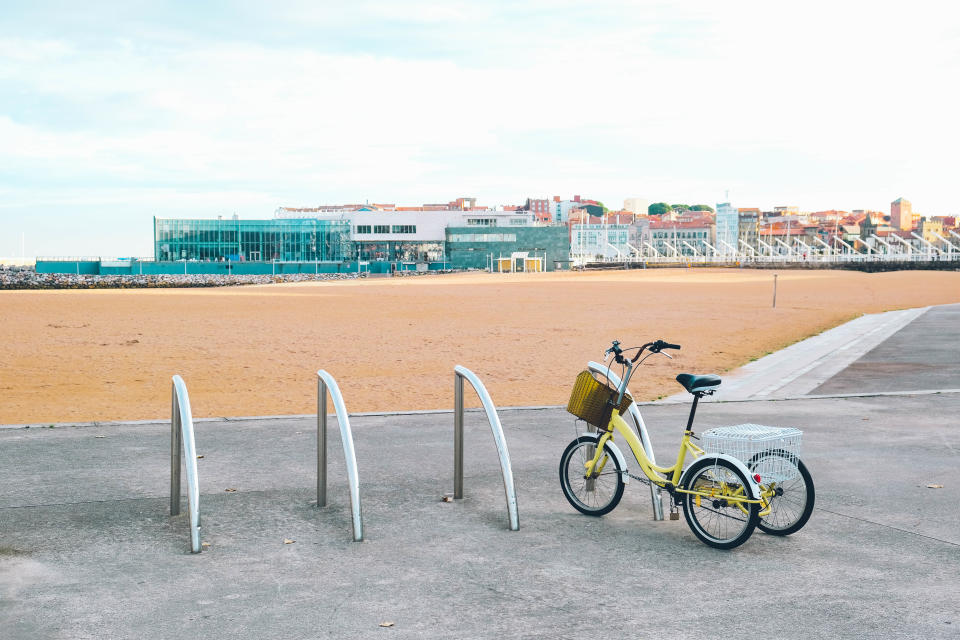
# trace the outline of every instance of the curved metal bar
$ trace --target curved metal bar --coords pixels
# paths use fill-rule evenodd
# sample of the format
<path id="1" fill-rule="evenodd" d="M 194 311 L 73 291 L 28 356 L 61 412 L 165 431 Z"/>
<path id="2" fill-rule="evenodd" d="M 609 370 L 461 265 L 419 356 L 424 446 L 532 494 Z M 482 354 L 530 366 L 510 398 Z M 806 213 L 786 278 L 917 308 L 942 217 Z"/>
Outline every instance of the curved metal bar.
<path id="1" fill-rule="evenodd" d="M 641 441 L 644 451 L 651 463 L 656 464 L 653 448 L 643 419 L 635 402 L 630 404 L 629 411 L 638 426 Z M 621 378 L 608 367 L 593 361 L 589 361 L 588 368 L 593 371 L 607 377 L 613 385 L 618 387 L 621 382 Z M 655 520 L 663 520 L 662 494 L 658 486 L 650 484 L 651 497 Z"/>
<path id="2" fill-rule="evenodd" d="M 318 507 L 326 507 L 326 478 L 327 474 L 326 455 L 326 432 L 327 412 L 326 398 L 328 389 L 333 402 L 340 430 L 345 459 L 350 495 L 352 514 L 353 539 L 358 542 L 363 540 L 362 514 L 357 464 L 349 418 L 339 387 L 334 377 L 324 370 L 319 370 L 317 374 L 318 378 L 318 448 L 317 452 L 318 468 Z"/>
<path id="3" fill-rule="evenodd" d="M 200 530 L 201 524 L 199 502 L 199 488 L 197 458 L 191 407 L 186 385 L 178 374 L 172 377 L 171 451 L 171 474 L 170 513 L 177 516 L 180 512 L 180 488 L 181 458 L 183 458 L 187 476 L 187 492 L 190 521 L 191 547 L 192 553 L 201 553 Z"/>
<path id="4" fill-rule="evenodd" d="M 484 385 L 474 373 L 458 364 L 455 368 L 455 481 L 455 498 L 463 498 L 463 379 L 467 379 L 475 390 L 482 404 L 489 422 L 498 451 L 509 518 L 509 528 L 513 531 L 519 530 L 519 522 L 517 500 L 510 459 L 501 423 L 493 402 Z"/>

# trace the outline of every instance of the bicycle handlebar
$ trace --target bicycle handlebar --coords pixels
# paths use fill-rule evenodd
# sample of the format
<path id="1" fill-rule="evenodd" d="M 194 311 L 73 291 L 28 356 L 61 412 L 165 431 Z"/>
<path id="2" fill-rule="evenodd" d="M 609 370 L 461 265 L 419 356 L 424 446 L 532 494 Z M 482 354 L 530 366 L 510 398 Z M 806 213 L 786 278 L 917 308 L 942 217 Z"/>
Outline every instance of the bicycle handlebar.
<path id="1" fill-rule="evenodd" d="M 661 339 L 646 343 L 639 347 L 635 347 L 624 349 L 620 346 L 620 342 L 617 340 L 612 341 L 612 346 L 605 351 L 604 363 L 605 364 L 611 353 L 615 355 L 615 361 L 627 368 L 626 375 L 622 376 L 617 401 L 617 405 L 621 401 L 625 391 L 633 372 L 633 366 L 642 356 L 644 352 L 648 350 L 651 354 L 660 352 L 666 349 L 681 349 L 681 345 L 667 342 Z M 636 354 L 633 358 L 623 356 L 624 351 L 629 351 L 634 349 L 638 350 Z"/>
<path id="2" fill-rule="evenodd" d="M 641 357 L 644 351 L 648 350 L 652 353 L 659 353 L 666 349 L 673 349 L 680 350 L 682 345 L 666 342 L 660 339 L 646 343 L 639 347 L 624 349 L 620 346 L 620 342 L 617 340 L 612 341 L 612 346 L 605 351 L 605 362 L 611 353 L 615 355 L 615 360 L 619 363 L 623 364 L 628 361 L 632 364 L 638 361 Z M 629 359 L 623 357 L 623 352 L 627 351 L 637 349 L 637 353 L 633 358 Z"/>
<path id="3" fill-rule="evenodd" d="M 677 344 L 667 343 L 661 340 L 658 340 L 660 350 L 665 349 L 673 349 L 680 350 L 681 346 Z"/>

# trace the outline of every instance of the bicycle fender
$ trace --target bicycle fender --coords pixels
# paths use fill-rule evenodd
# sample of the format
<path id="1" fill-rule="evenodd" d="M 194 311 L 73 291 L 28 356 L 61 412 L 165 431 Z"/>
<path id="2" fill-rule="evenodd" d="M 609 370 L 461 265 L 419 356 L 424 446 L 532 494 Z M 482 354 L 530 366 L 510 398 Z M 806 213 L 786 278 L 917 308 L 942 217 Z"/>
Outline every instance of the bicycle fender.
<path id="1" fill-rule="evenodd" d="M 626 472 L 628 471 L 626 458 L 622 452 L 613 441 L 608 441 L 606 445 L 611 451 L 614 456 L 618 461 L 623 472 L 621 475 L 624 484 L 629 484 L 630 480 L 630 476 Z M 602 434 L 598 433 L 586 433 L 581 436 L 581 438 L 588 438 L 592 440 L 598 444 Z"/>
<path id="2" fill-rule="evenodd" d="M 699 461 L 705 459 L 723 459 L 732 463 L 748 480 L 748 487 L 751 493 L 751 499 L 760 499 L 761 495 L 759 486 L 754 479 L 752 474 L 741 460 L 727 454 L 707 454 L 696 459 Z M 681 487 L 686 486 L 687 477 L 692 465 L 690 465 L 684 471 L 679 481 Z"/>

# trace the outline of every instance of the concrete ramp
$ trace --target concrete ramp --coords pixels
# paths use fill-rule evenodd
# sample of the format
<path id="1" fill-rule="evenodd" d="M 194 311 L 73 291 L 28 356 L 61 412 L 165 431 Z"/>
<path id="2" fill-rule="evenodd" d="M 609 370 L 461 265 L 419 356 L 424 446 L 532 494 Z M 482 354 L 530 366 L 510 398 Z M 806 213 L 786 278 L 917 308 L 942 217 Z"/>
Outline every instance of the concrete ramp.
<path id="1" fill-rule="evenodd" d="M 806 395 L 849 366 L 866 353 L 926 313 L 931 307 L 918 308 L 866 315 L 807 339 L 759 359 L 723 376 L 723 383 L 715 398 L 720 401 L 776 399 Z M 689 400 L 689 394 L 683 393 L 671 396 L 670 400 Z"/>

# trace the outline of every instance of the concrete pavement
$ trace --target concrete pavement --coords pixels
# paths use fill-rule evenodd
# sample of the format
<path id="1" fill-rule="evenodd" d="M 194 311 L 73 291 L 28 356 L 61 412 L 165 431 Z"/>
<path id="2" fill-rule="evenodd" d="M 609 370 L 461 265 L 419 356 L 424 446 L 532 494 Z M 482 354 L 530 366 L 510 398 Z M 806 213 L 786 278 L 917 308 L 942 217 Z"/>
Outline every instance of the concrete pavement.
<path id="1" fill-rule="evenodd" d="M 888 339 L 879 344 L 813 390 L 813 394 L 836 394 L 878 391 L 912 391 L 924 389 L 960 389 L 960 362 L 957 345 L 960 340 L 960 304 L 934 307 Z"/>
<path id="2" fill-rule="evenodd" d="M 875 314 L 868 314 L 756 360 L 724 376 L 722 395 L 724 400 L 737 400 L 784 398 L 806 395 L 860 358 L 865 353 L 926 314 L 930 306 Z M 685 392 L 671 396 L 671 400 L 686 401 Z"/>
<path id="3" fill-rule="evenodd" d="M 564 500 L 556 475 L 560 452 L 574 436 L 575 420 L 560 408 L 501 410 L 519 496 L 520 532 L 510 532 L 496 453 L 482 412 L 467 413 L 465 500 L 445 504 L 440 496 L 452 492 L 453 416 L 445 413 L 351 417 L 360 473 L 366 541 L 351 542 L 349 500 L 335 420 L 330 431 L 329 507 L 317 509 L 315 501 L 316 420 L 306 417 L 200 422 L 197 427 L 204 553 L 190 555 L 186 515 L 168 516 L 169 423 L 0 429 L 0 626 L 2 638 L 167 638 L 187 634 L 210 638 L 528 638 L 581 636 L 700 638 L 704 636 L 798 638 L 956 638 L 960 633 L 960 431 L 960 392 L 912 395 L 702 403 L 696 428 L 750 422 L 803 428 L 804 457 L 817 486 L 816 510 L 807 526 L 794 536 L 778 538 L 758 533 L 734 552 L 715 551 L 696 540 L 683 520 L 654 522 L 647 487 L 632 481 L 619 508 L 601 519 L 579 515 Z M 664 403 L 641 407 L 661 463 L 676 450 L 688 406 Z M 895 392 L 920 384 L 915 369 L 890 367 L 878 385 Z M 936 307 L 882 342 L 919 339 Z M 960 362 L 959 329 L 940 317 L 937 326 L 942 342 Z"/>

